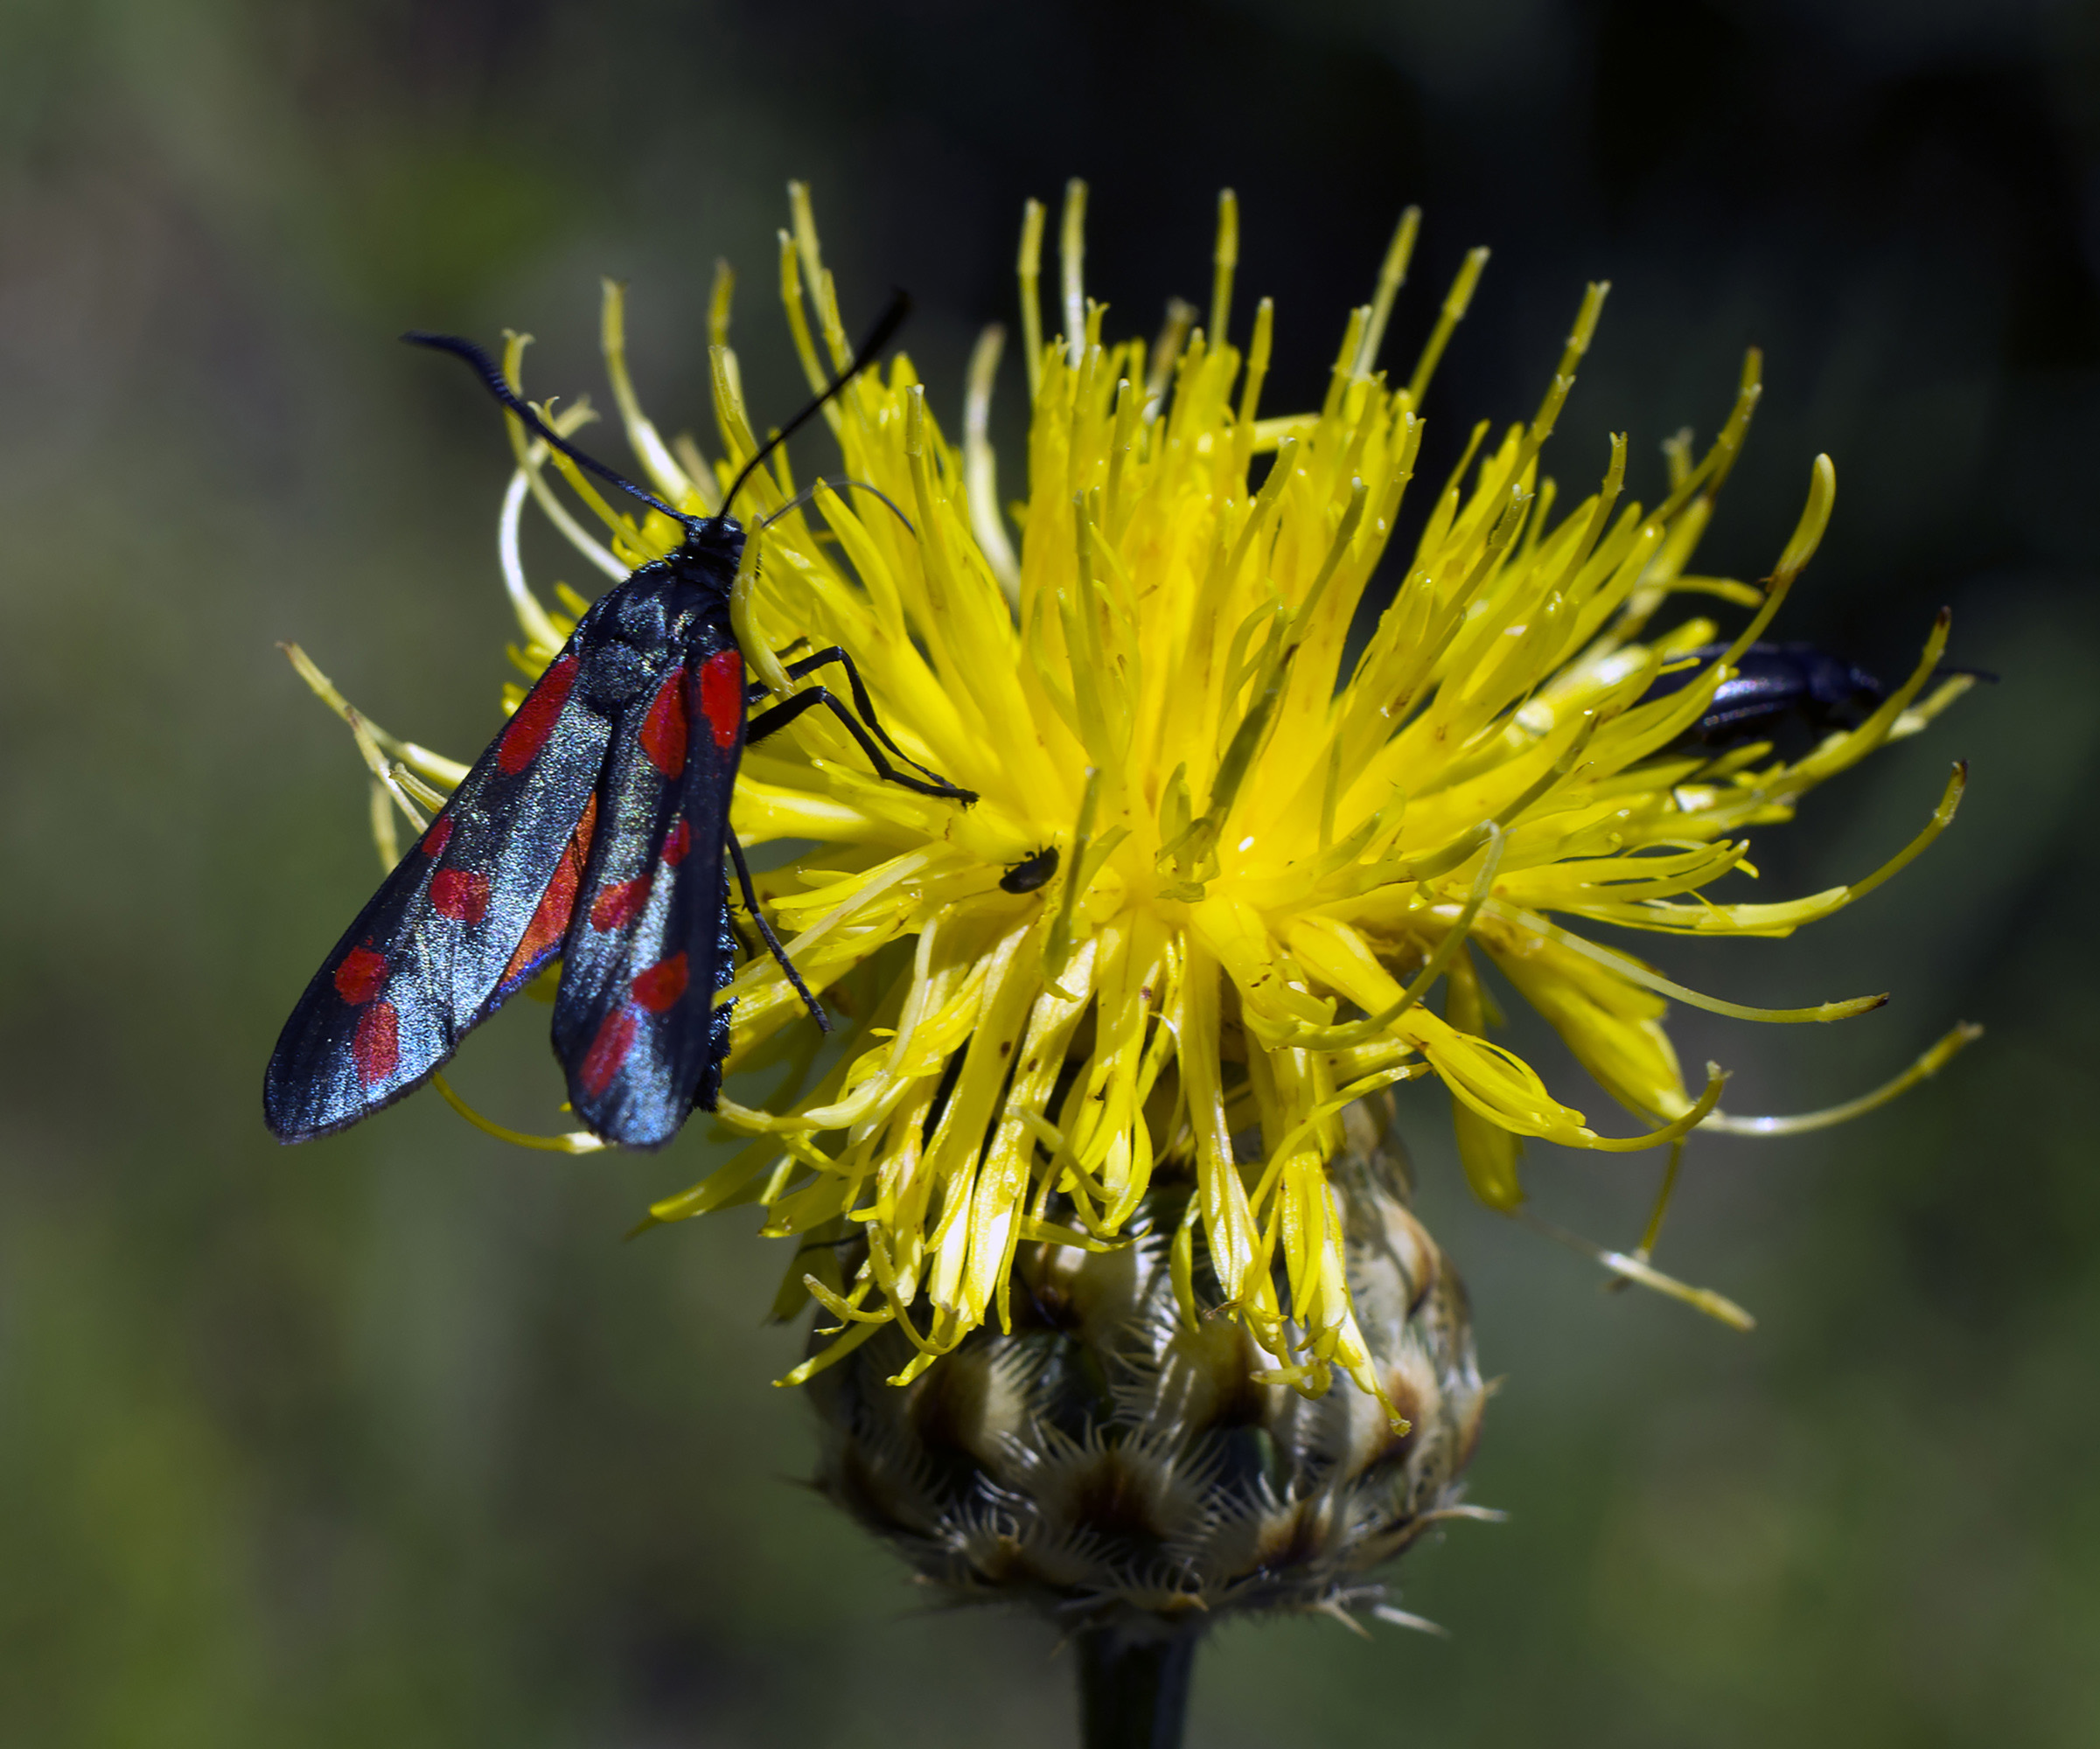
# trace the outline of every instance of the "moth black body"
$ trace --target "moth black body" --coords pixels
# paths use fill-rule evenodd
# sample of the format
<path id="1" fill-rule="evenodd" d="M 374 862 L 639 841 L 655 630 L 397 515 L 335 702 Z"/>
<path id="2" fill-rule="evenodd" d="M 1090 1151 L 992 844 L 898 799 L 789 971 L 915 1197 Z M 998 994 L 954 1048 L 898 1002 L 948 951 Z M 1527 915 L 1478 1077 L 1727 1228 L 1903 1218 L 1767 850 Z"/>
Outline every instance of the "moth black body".
<path id="1" fill-rule="evenodd" d="M 725 508 L 764 451 L 746 466 L 715 517 L 686 516 L 569 447 L 512 390 L 480 349 L 448 336 L 408 338 L 457 353 L 538 435 L 685 526 L 680 546 L 615 586 L 584 614 L 560 653 L 324 963 L 289 1019 L 265 1076 L 265 1118 L 280 1139 L 293 1143 L 339 1130 L 415 1090 L 447 1062 L 464 1036 L 555 958 L 563 961 L 551 1034 L 576 1117 L 603 1139 L 642 1149 L 667 1143 L 694 1108 L 715 1109 L 729 1040 L 729 1006 L 714 1000 L 736 971 L 729 881 L 731 867 L 755 926 L 821 1025 L 824 1014 L 766 924 L 728 815 L 742 750 L 813 707 L 831 709 L 884 779 L 966 804 L 975 798 L 906 758 L 882 729 L 851 658 L 834 646 L 792 665 L 792 679 L 836 663 L 846 672 L 859 714 L 820 686 L 747 716 L 765 689 L 748 685 L 730 616 L 731 591 L 747 537 Z M 881 349 L 903 313 L 898 305 L 836 382 L 772 441 L 779 442 Z"/>
<path id="2" fill-rule="evenodd" d="M 1021 861 L 1007 868 L 998 883 L 1001 888 L 1011 894 L 1022 895 L 1039 889 L 1055 876 L 1059 862 L 1059 852 L 1054 845 L 1037 851 Z"/>

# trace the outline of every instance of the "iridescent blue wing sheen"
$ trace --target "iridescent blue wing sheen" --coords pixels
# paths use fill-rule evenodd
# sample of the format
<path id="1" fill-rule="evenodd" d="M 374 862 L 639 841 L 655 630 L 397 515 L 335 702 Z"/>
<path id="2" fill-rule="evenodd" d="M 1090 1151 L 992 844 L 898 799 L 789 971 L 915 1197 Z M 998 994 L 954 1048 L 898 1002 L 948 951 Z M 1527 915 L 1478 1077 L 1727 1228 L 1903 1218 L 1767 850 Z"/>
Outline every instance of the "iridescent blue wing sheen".
<path id="1" fill-rule="evenodd" d="M 616 729 L 601 780 L 596 833 L 566 944 L 552 1034 L 576 1113 L 595 1133 L 631 1147 L 655 1148 L 670 1140 L 694 1105 L 713 1109 L 728 1035 L 728 1013 L 712 1000 L 733 972 L 736 942 L 729 923 L 723 849 L 729 804 L 742 750 L 744 711 L 741 661 L 727 626 L 708 617 L 680 630 L 684 660 L 656 679 L 646 709 L 632 712 Z"/>
<path id="2" fill-rule="evenodd" d="M 340 1129 L 415 1090 L 451 1056 L 463 1038 L 561 949 L 590 847 L 606 751 L 640 681 L 631 651 L 601 634 L 617 608 L 617 589 L 594 608 L 423 833 L 327 957 L 286 1023 L 265 1076 L 265 1119 L 282 1141 L 298 1142 Z"/>

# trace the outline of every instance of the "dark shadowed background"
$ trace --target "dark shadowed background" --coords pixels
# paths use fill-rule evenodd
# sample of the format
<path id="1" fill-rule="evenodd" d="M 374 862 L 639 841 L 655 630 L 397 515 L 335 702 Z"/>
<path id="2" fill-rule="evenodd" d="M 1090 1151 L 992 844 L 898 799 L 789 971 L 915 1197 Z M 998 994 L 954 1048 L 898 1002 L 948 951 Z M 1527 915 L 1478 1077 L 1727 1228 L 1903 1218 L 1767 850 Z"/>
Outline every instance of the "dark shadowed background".
<path id="1" fill-rule="evenodd" d="M 607 399 L 592 356 L 598 275 L 630 281 L 635 370 L 661 423 L 707 431 L 703 302 L 718 254 L 743 269 L 736 331 L 755 406 L 785 414 L 800 391 L 770 288 L 786 178 L 809 178 L 853 324 L 900 282 L 919 301 L 908 343 L 952 429 L 974 331 L 1010 314 L 1020 202 L 1092 178 L 1089 278 L 1118 331 L 1151 332 L 1168 296 L 1205 296 L 1215 191 L 1235 185 L 1245 216 L 1241 296 L 1278 298 L 1275 412 L 1310 401 L 1402 205 L 1425 207 L 1424 243 L 1388 356 L 1409 357 L 1466 246 L 1497 254 L 1429 405 L 1433 462 L 1474 417 L 1529 414 L 1587 278 L 1615 282 L 1602 331 L 1548 460 L 1578 497 L 1627 429 L 1641 496 L 1655 497 L 1664 436 L 1722 417 L 1745 344 L 1767 349 L 1767 393 L 1702 568 L 1762 575 L 1790 529 L 1815 451 L 1837 458 L 1838 516 L 1783 624 L 1893 679 L 1948 602 L 1957 659 L 2004 677 L 1758 840 L 1769 897 L 1857 878 L 1922 823 L 1955 755 L 1974 779 L 1958 825 L 1896 884 L 1791 943 L 1637 944 L 1688 981 L 1752 1002 L 1894 990 L 1889 1007 L 1839 1028 L 1768 1029 L 1685 1016 L 1681 1046 L 1736 1069 L 1732 1108 L 1800 1111 L 1872 1085 L 1960 1017 L 1992 1030 L 1939 1080 L 1855 1127 L 1794 1142 L 1699 1141 L 1661 1260 L 1761 1313 L 1746 1337 L 1645 1295 L 1604 1296 L 1586 1265 L 1465 1201 L 1437 1097 L 1411 1104 L 1427 1216 L 1472 1281 L 1492 1405 L 1473 1496 L 1512 1513 L 1410 1557 L 1404 1598 L 1452 1640 L 1301 1621 L 1229 1628 L 1203 1655 L 1192 1739 L 1205 1745 L 2087 1745 L 2100 1738 L 2100 1181 L 2095 1169 L 2095 736 L 2099 728 L 2100 33 L 2092 8 L 1988 0 L 1326 0 L 1030 4 L 8 0 L 0 4 L 1 814 L 8 840 L 0 1078 L 0 1740 L 26 1746 L 1053 1746 L 1071 1740 L 1071 1668 L 1032 1621 L 931 1614 L 893 1564 L 805 1490 L 806 1408 L 770 1386 L 800 1339 L 757 1323 L 783 1260 L 744 1215 L 621 1244 L 640 1207 L 709 1164 L 699 1126 L 665 1157 L 564 1160 L 506 1151 L 424 1096 L 339 1139 L 287 1153 L 260 1126 L 259 1073 L 288 1005 L 376 877 L 354 752 L 273 647 L 296 637 L 385 725 L 460 755 L 492 732 L 506 634 L 492 536 L 507 456 L 493 415 L 451 369 L 393 343 L 404 326 L 534 330 L 534 384 Z M 541 1127 L 556 1095 L 541 1010 L 521 1004 L 474 1040 L 458 1077 L 487 1107 Z M 1629 1244 L 1657 1162 L 1539 1153 L 1530 1170 L 1543 1211 Z M 1540 1054 L 1559 1091 L 1598 1106 L 1564 1057 Z"/>

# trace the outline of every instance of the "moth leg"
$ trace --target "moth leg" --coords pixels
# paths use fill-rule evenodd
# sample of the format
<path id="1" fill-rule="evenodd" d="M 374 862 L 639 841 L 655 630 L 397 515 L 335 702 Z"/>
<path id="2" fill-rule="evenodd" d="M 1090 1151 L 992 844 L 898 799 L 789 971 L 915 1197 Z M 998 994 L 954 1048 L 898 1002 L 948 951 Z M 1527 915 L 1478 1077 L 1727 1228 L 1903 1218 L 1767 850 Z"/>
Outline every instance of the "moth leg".
<path id="1" fill-rule="evenodd" d="M 831 1030 L 826 1011 L 813 995 L 765 918 L 758 902 L 754 886 L 739 840 L 725 824 L 724 837 L 747 909 L 771 955 L 775 958 L 822 1031 Z"/>
<path id="2" fill-rule="evenodd" d="M 832 645 L 793 664 L 785 671 L 791 680 L 801 679 L 827 665 L 835 663 L 844 668 L 855 701 L 855 708 L 863 723 L 891 754 L 940 787 L 921 792 L 976 799 L 973 793 L 962 791 L 936 772 L 904 755 L 881 724 L 867 687 L 850 654 L 841 646 Z M 882 775 L 916 789 L 922 787 L 886 769 Z M 763 686 L 750 689 L 757 697 L 747 694 L 747 702 L 756 702 L 766 693 Z M 866 749 L 867 738 L 855 731 L 856 737 Z M 774 714 L 768 712 L 757 721 L 769 721 Z M 820 687 L 812 693 L 797 696 L 813 696 L 824 693 Z M 842 708 L 834 702 L 833 707 L 843 716 Z"/>
<path id="3" fill-rule="evenodd" d="M 873 736 L 836 696 L 821 686 L 795 694 L 748 721 L 745 743 L 754 744 L 777 732 L 808 710 L 820 705 L 829 709 L 861 747 L 882 778 L 926 796 L 958 800 L 966 805 L 978 800 L 976 793 L 960 788 L 929 771 L 930 784 L 910 777 L 893 767 Z M 899 752 L 897 756 L 921 771 L 925 770 Z M 884 734 L 882 742 L 897 750 Z"/>
<path id="4" fill-rule="evenodd" d="M 832 645 L 799 660 L 785 670 L 791 679 L 802 679 L 824 665 L 835 663 L 844 668 L 854 699 L 855 711 L 868 728 L 893 755 L 938 784 L 947 782 L 938 774 L 904 755 L 881 724 L 865 683 L 849 653 L 842 646 Z"/>

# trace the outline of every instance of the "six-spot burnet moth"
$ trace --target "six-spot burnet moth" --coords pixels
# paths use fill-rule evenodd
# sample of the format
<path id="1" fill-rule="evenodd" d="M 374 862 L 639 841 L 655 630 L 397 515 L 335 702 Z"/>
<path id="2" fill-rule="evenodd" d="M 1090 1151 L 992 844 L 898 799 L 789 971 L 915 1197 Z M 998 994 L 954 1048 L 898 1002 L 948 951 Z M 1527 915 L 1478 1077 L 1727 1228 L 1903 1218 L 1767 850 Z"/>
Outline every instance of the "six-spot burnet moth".
<path id="1" fill-rule="evenodd" d="M 265 1076 L 264 1114 L 281 1141 L 298 1142 L 343 1128 L 411 1091 L 443 1065 L 465 1035 L 557 956 L 562 964 L 551 1031 L 576 1117 L 603 1140 L 645 1149 L 668 1142 L 693 1108 L 715 1109 L 729 1036 L 729 1007 L 714 1000 L 735 970 L 727 861 L 754 923 L 820 1026 L 825 1017 L 764 919 L 728 814 L 742 750 L 816 707 L 832 710 L 884 779 L 966 805 L 975 797 L 906 757 L 883 732 L 850 656 L 834 646 L 787 668 L 794 679 L 835 662 L 849 679 L 855 711 L 819 686 L 746 718 L 764 688 L 747 686 L 729 607 L 746 533 L 728 512 L 742 484 L 769 454 L 877 355 L 905 314 L 900 296 L 842 373 L 743 466 L 715 516 L 686 515 L 568 444 L 514 392 L 490 357 L 463 338 L 418 333 L 403 338 L 466 359 L 496 398 L 540 437 L 603 479 L 683 526 L 681 543 L 601 596 L 436 818 L 330 954 L 288 1020 Z"/>

